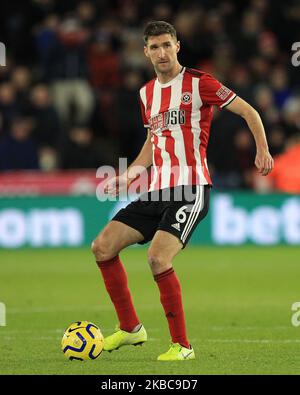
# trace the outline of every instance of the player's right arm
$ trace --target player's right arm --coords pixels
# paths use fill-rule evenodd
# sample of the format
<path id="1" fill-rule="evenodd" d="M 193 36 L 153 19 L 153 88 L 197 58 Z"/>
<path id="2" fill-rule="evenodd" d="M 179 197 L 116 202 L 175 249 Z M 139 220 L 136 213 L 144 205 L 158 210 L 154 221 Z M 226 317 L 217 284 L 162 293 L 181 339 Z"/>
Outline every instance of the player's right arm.
<path id="1" fill-rule="evenodd" d="M 255 140 L 256 146 L 257 151 L 255 161 L 255 165 L 258 169 L 260 173 L 264 176 L 268 175 L 272 170 L 274 166 L 274 161 L 272 157 L 269 152 L 266 136 L 260 115 L 258 113 L 252 106 L 241 98 L 237 97 L 234 101 L 227 105 L 226 109 L 240 116 L 245 119 L 252 134 Z"/>
<path id="2" fill-rule="evenodd" d="M 251 105 L 239 97 L 233 92 L 222 84 L 212 76 L 206 73 L 204 73 L 200 81 L 200 95 L 205 102 L 211 105 L 217 105 L 220 109 L 224 108 L 244 118 L 255 140 L 257 151 L 255 161 L 255 165 L 261 174 L 265 176 L 271 172 L 274 166 L 274 161 L 269 152 L 265 131 L 259 114 Z"/>
<path id="3" fill-rule="evenodd" d="M 145 168 L 145 171 L 152 163 L 152 149 L 151 134 L 149 130 L 148 131 L 147 138 L 140 152 L 137 157 L 124 173 L 118 176 L 114 177 L 109 180 L 104 188 L 104 192 L 113 195 L 118 195 L 121 191 L 126 189 L 129 185 L 136 177 L 136 172 L 134 171 L 134 167 L 141 166 Z"/>

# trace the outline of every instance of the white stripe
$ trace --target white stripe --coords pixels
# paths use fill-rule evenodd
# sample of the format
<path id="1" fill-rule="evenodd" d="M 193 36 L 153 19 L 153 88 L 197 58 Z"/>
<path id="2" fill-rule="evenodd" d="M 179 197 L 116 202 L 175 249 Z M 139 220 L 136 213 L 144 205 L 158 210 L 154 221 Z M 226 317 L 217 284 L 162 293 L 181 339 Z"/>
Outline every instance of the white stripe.
<path id="1" fill-rule="evenodd" d="M 151 109 L 150 117 L 152 118 L 154 116 L 159 114 L 161 103 L 161 89 L 156 80 L 154 83 L 153 91 L 153 95 Z"/>
<path id="2" fill-rule="evenodd" d="M 204 161 L 204 165 L 206 168 L 206 170 L 209 176 L 210 173 L 209 172 L 208 166 L 207 159 L 205 156 Z"/>
<path id="3" fill-rule="evenodd" d="M 170 157 L 168 153 L 168 152 L 165 151 L 165 144 L 166 140 L 164 139 L 163 143 L 162 154 L 163 163 L 162 164 L 162 168 L 160 169 L 161 173 L 161 189 L 170 187 L 170 183 L 171 165 Z"/>
<path id="4" fill-rule="evenodd" d="M 186 230 L 185 234 L 182 240 L 185 242 L 193 227 L 196 222 L 198 217 L 202 211 L 204 205 L 204 201 L 203 186 L 200 186 L 200 190 L 201 194 L 199 202 L 193 214 L 192 220 L 189 225 L 189 226 Z"/>
<path id="5" fill-rule="evenodd" d="M 166 150 L 166 137 L 159 137 L 158 141 L 158 145 L 161 150 L 162 164 L 161 168 L 159 170 L 161 174 L 161 184 L 160 189 L 166 188 L 170 187 L 170 183 L 171 165 L 170 155 L 169 154 Z"/>
<path id="6" fill-rule="evenodd" d="M 193 218 L 195 212 L 195 208 L 196 210 L 199 203 L 200 195 L 199 190 L 200 188 L 197 184 L 196 189 L 196 195 L 194 204 L 191 210 L 190 215 L 188 219 L 187 223 L 186 223 L 182 233 L 181 237 L 182 241 L 184 237 L 188 227 Z"/>
<path id="7" fill-rule="evenodd" d="M 191 220 L 186 230 L 183 238 L 183 242 L 185 242 L 185 241 L 192 229 L 203 207 L 202 200 L 202 188 L 204 187 L 200 187 L 200 195 L 197 206 L 194 207 L 193 213 L 191 216 Z"/>
<path id="8" fill-rule="evenodd" d="M 194 210 L 193 214 L 190 215 L 189 220 L 188 219 L 189 224 L 187 224 L 181 237 L 181 238 L 184 243 L 186 239 L 194 225 L 197 219 L 203 208 L 204 204 L 204 186 L 202 185 L 196 188 L 200 188 L 200 196 L 197 203 L 197 207 L 196 204 L 193 209 Z M 191 218 L 191 222 L 190 220 Z"/>
<path id="9" fill-rule="evenodd" d="M 199 206 L 200 202 L 200 188 L 197 184 L 196 189 L 196 195 L 195 202 L 191 210 L 191 212 L 187 222 L 185 226 L 181 236 L 181 240 L 184 241 L 186 233 L 190 225 L 190 224 L 194 217 L 195 213 L 196 211 L 197 213 L 197 207 Z"/>
<path id="10" fill-rule="evenodd" d="M 155 164 L 154 159 L 155 146 L 154 143 L 154 138 L 152 135 L 151 139 L 152 147 L 152 161 L 153 165 L 152 167 L 153 171 L 152 180 L 149 189 L 149 191 L 152 191 L 156 182 L 158 176 L 157 167 Z"/>
<path id="11" fill-rule="evenodd" d="M 180 125 L 173 125 L 175 126 L 170 126 L 170 130 L 174 139 L 174 154 L 177 158 L 179 163 L 179 175 L 177 185 L 188 185 L 188 175 L 186 157 L 184 142 L 183 133 Z M 179 109 L 181 102 L 182 87 L 183 79 L 181 78 L 171 89 L 171 94 L 169 110 L 175 109 Z"/>
<path id="12" fill-rule="evenodd" d="M 142 87 L 140 90 L 140 94 L 141 100 L 146 110 L 146 86 Z"/>
<path id="13" fill-rule="evenodd" d="M 200 127 L 201 111 L 202 101 L 200 97 L 199 88 L 199 78 L 194 78 L 193 76 L 192 81 L 192 104 L 191 125 L 191 129 L 193 136 L 193 141 L 194 153 L 196 161 L 196 169 L 199 179 L 199 184 L 207 184 L 207 180 L 206 180 L 202 169 L 200 151 L 200 143 L 201 131 Z"/>
<path id="14" fill-rule="evenodd" d="M 145 86 L 140 89 L 140 97 L 143 104 L 145 113 L 146 113 L 146 86 Z M 147 124 L 143 126 L 147 128 L 150 126 Z"/>
<path id="15" fill-rule="evenodd" d="M 150 116 L 151 118 L 156 115 L 158 115 L 160 109 L 161 103 L 161 89 L 159 85 L 155 79 L 153 90 L 153 94 L 151 110 Z M 155 164 L 154 157 L 154 153 L 155 149 L 154 148 L 154 143 L 153 146 L 153 159 L 152 159 L 154 171 L 153 178 L 150 186 L 149 191 L 153 190 L 158 178 L 158 173 L 157 168 Z M 158 146 L 159 144 L 159 138 L 158 140 Z"/>
<path id="16" fill-rule="evenodd" d="M 183 139 L 182 133 L 180 125 L 169 125 L 169 129 L 171 132 L 174 139 L 174 153 L 170 153 L 178 158 L 179 166 L 183 163 L 186 163 L 184 147 L 179 139 Z M 162 180 L 162 188 L 170 187 L 171 165 L 171 158 L 169 153 L 165 149 L 165 156 L 163 157 Z M 177 83 L 173 86 L 171 88 L 170 102 L 169 107 L 167 111 L 175 108 L 179 108 L 181 101 L 182 79 L 179 79 Z M 179 182 L 180 180 L 180 174 L 179 176 Z M 167 138 L 162 138 L 165 140 Z M 177 183 L 180 185 L 180 182 Z"/>

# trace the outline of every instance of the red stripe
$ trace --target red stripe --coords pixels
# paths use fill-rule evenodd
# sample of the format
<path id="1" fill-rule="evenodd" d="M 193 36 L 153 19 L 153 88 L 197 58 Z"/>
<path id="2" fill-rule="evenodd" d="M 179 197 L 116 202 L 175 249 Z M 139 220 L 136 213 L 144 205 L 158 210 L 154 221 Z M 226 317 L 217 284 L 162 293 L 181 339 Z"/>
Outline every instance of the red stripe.
<path id="1" fill-rule="evenodd" d="M 174 168 L 179 166 L 179 161 L 175 154 L 175 141 L 170 130 L 166 130 L 162 133 L 166 140 L 165 149 L 168 154 L 169 154 L 170 158 L 171 171 L 170 178 L 168 181 L 168 185 L 171 187 L 177 185 L 177 181 L 179 177 L 179 174 L 173 174 Z M 170 86 L 168 87 L 163 89 L 162 96 L 162 102 L 161 111 L 165 112 L 169 110 L 171 95 L 171 91 L 172 87 Z"/>
<path id="2" fill-rule="evenodd" d="M 161 100 L 160 113 L 164 113 L 164 112 L 168 111 L 170 105 L 171 93 L 171 86 L 164 88 L 161 89 Z"/>
<path id="3" fill-rule="evenodd" d="M 166 143 L 165 148 L 168 153 L 170 157 L 171 168 L 171 172 L 169 182 L 169 186 L 172 187 L 177 185 L 179 177 L 179 161 L 176 155 L 175 154 L 175 141 L 170 130 L 164 130 L 163 135 L 166 139 Z M 167 88 L 164 88 L 164 90 L 169 90 L 165 92 L 166 99 L 165 97 L 166 103 L 165 101 L 166 107 L 164 104 L 163 108 L 164 112 L 169 110 L 171 95 L 171 91 L 172 87 L 171 86 Z"/>
<path id="4" fill-rule="evenodd" d="M 191 112 L 186 112 L 187 106 L 181 103 L 179 108 L 186 111 L 185 125 L 181 127 L 183 136 L 185 149 L 186 159 L 187 164 L 189 167 L 189 184 L 191 183 L 193 185 L 197 184 L 198 176 L 197 178 L 196 164 L 196 160 L 194 151 L 193 136 L 191 129 Z M 183 81 L 182 86 L 182 93 L 188 92 L 192 94 L 192 74 L 184 73 Z"/>

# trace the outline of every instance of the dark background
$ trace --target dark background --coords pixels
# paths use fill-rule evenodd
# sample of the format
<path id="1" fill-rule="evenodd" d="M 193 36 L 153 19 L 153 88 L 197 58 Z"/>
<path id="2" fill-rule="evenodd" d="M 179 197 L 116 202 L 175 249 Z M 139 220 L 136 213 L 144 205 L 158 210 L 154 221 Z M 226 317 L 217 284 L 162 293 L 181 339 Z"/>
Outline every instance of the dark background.
<path id="1" fill-rule="evenodd" d="M 66 0 L 7 1 L 1 5 L 0 28 L 0 39 L 7 47 L 7 67 L 0 67 L 0 171 L 20 169 L 38 169 L 45 171 L 60 169 L 96 168 L 103 164 L 117 165 L 120 156 L 133 160 L 141 148 L 146 136 L 141 119 L 138 101 L 138 91 L 145 82 L 153 77 L 153 67 L 143 55 L 142 27 L 150 20 L 165 20 L 175 25 L 181 45 L 179 60 L 185 66 L 199 68 L 211 73 L 257 109 L 263 120 L 272 156 L 282 153 L 287 145 L 300 134 L 300 67 L 292 67 L 291 60 L 293 43 L 300 40 L 300 1 L 259 0 L 243 1 L 146 1 L 102 0 L 88 1 Z M 216 108 L 208 152 L 209 166 L 216 188 L 252 188 L 252 172 L 255 153 L 254 141 L 243 120 L 227 111 L 219 111 Z"/>

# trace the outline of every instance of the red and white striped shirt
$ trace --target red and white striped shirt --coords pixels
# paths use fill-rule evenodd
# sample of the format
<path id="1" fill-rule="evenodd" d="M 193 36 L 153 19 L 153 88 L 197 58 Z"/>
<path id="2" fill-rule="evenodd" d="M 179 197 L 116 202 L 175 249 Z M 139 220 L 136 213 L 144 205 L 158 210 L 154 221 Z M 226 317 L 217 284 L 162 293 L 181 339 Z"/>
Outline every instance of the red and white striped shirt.
<path id="1" fill-rule="evenodd" d="M 230 103 L 237 95 L 207 73 L 194 69 L 184 68 L 174 79 L 162 85 L 157 78 L 146 83 L 140 90 L 140 97 L 141 109 L 144 126 L 150 130 L 153 150 L 153 175 L 149 191 L 184 185 L 200 185 L 211 184 L 206 158 L 206 153 L 210 131 L 210 127 L 213 113 L 211 106 L 215 105 L 221 108 Z"/>

